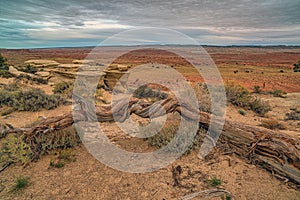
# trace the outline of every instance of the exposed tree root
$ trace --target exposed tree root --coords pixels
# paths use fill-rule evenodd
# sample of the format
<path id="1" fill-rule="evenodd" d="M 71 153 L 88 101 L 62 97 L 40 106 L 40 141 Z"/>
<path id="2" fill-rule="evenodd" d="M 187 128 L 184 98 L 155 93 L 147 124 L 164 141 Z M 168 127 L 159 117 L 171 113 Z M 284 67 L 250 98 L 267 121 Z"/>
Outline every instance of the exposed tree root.
<path id="1" fill-rule="evenodd" d="M 293 137 L 279 132 L 260 127 L 243 124 L 232 121 L 226 121 L 224 125 L 221 140 L 225 141 L 235 153 L 241 157 L 246 159 L 256 165 L 266 169 L 273 173 L 296 183 L 300 185 L 300 139 L 296 136 Z M 114 116 L 110 105 L 106 106 L 96 107 L 96 115 L 99 122 L 116 121 L 122 122 L 126 120 L 132 113 L 144 118 L 148 118 L 149 116 L 156 117 L 169 113 L 177 112 L 187 119 L 196 119 L 200 114 L 199 122 L 199 126 L 208 128 L 212 116 L 207 113 L 201 112 L 187 104 L 179 105 L 178 101 L 174 99 L 169 98 L 152 104 L 143 102 L 138 99 L 131 99 L 128 105 L 128 110 L 124 109 L 127 102 L 122 100 L 116 103 L 114 107 Z M 75 112 L 74 119 L 72 113 L 68 113 L 63 115 L 51 117 L 43 120 L 39 123 L 29 129 L 21 129 L 7 130 L 10 132 L 24 132 L 27 141 L 34 150 L 36 144 L 31 142 L 34 137 L 39 134 L 51 134 L 56 131 L 66 128 L 79 121 L 94 121 L 92 111 L 87 103 L 82 101 L 81 108 Z M 219 123 L 218 120 L 213 123 Z"/>

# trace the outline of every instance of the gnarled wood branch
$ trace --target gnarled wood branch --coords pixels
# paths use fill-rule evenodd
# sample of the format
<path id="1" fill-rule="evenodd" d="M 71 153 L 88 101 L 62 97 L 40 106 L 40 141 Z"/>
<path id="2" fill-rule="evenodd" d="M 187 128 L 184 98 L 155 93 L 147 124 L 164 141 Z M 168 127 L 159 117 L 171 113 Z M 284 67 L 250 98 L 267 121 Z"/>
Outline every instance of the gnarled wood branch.
<path id="1" fill-rule="evenodd" d="M 278 176 L 285 178 L 300 185 L 300 139 L 296 136 L 293 137 L 279 132 L 260 127 L 243 124 L 232 121 L 226 121 L 224 125 L 221 140 L 226 141 L 236 154 L 250 161 L 256 165 L 265 168 Z M 155 103 L 147 103 L 143 102 L 138 99 L 131 99 L 128 105 L 128 109 L 125 109 L 126 101 L 120 101 L 115 104 L 112 111 L 111 106 L 106 106 L 96 107 L 96 115 L 99 122 L 112 121 L 124 121 L 133 113 L 141 117 L 146 118 L 151 115 L 157 117 L 167 113 L 172 113 L 177 112 L 187 118 L 194 119 L 194 117 L 200 115 L 199 121 L 199 125 L 208 127 L 210 122 L 211 116 L 210 114 L 198 111 L 186 103 L 181 105 L 174 99 L 169 98 Z M 43 120 L 39 123 L 29 129 L 23 131 L 28 141 L 37 134 L 50 134 L 54 131 L 66 128 L 79 121 L 91 120 L 90 115 L 91 110 L 87 104 L 83 102 L 85 105 L 75 112 L 74 119 L 72 113 L 68 113 L 63 115 L 51 117 Z"/>

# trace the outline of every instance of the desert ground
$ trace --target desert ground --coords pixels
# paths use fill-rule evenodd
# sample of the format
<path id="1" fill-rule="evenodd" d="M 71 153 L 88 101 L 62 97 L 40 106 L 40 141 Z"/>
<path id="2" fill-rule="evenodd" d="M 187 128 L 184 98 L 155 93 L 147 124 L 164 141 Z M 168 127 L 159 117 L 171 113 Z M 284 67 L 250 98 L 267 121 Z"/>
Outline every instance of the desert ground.
<path id="1" fill-rule="evenodd" d="M 189 151 L 170 165 L 155 172 L 143 173 L 129 173 L 116 170 L 101 163 L 89 153 L 83 144 L 78 141 L 57 147 L 50 147 L 35 158 L 33 149 L 28 155 L 17 146 L 11 153 L 9 147 L 25 143 L 24 151 L 31 147 L 27 140 L 16 142 L 10 139 L 11 134 L 16 140 L 25 132 L 48 118 L 55 117 L 72 111 L 72 85 L 78 70 L 82 65 L 89 64 L 84 61 L 92 50 L 90 47 L 78 48 L 29 49 L 16 50 L 0 49 L 0 54 L 8 60 L 4 61 L 7 66 L 0 78 L 0 96 L 1 152 L 0 199 L 166 199 L 180 199 L 187 195 L 204 190 L 218 190 L 218 193 L 199 196 L 193 199 L 280 199 L 295 200 L 300 199 L 299 181 L 299 143 L 292 143 L 295 157 L 291 158 L 298 171 L 293 180 L 280 175 L 261 164 L 253 162 L 247 157 L 242 156 L 221 138 L 212 152 L 202 161 L 197 155 L 200 144 L 196 143 Z M 300 72 L 295 72 L 294 66 L 300 59 L 300 48 L 296 47 L 212 47 L 203 47 L 211 57 L 219 70 L 227 90 L 235 92 L 232 99 L 227 92 L 226 121 L 256 127 L 264 127 L 264 130 L 285 135 L 298 142 L 300 138 Z M 171 53 L 150 47 L 142 50 L 137 50 L 118 57 L 110 66 L 118 66 L 111 72 L 121 73 L 144 63 L 163 64 L 170 66 L 184 76 L 195 90 L 203 112 L 210 112 L 210 102 L 202 78 L 186 60 Z M 174 133 L 168 129 L 177 123 L 177 116 L 171 112 L 168 116 L 169 123 L 157 138 L 149 139 L 134 138 L 124 133 L 115 122 L 100 122 L 101 126 L 112 143 L 123 149 L 134 152 L 152 152 L 165 145 Z M 112 92 L 108 89 L 112 81 L 108 76 L 106 86 L 96 87 L 96 106 L 110 105 Z M 153 96 L 135 96 L 148 102 L 161 100 L 161 94 L 168 94 L 169 90 L 158 85 L 149 85 L 150 91 L 158 91 L 160 96 L 153 92 Z M 39 99 L 45 98 L 42 102 L 25 98 L 24 102 L 12 100 L 26 95 L 30 88 L 39 88 L 38 92 L 32 92 Z M 149 123 L 149 120 L 133 115 L 134 121 L 141 125 Z M 77 134 L 68 128 L 55 132 L 55 134 Z M 26 182 L 23 186 L 16 186 L 21 176 Z M 253 106 L 253 102 L 259 98 L 259 107 Z M 241 90 L 243 100 L 235 98 Z M 118 47 L 112 47 L 117 54 Z M 2 130 L 11 130 L 12 133 L 6 132 Z M 101 66 L 98 62 L 94 67 Z"/>

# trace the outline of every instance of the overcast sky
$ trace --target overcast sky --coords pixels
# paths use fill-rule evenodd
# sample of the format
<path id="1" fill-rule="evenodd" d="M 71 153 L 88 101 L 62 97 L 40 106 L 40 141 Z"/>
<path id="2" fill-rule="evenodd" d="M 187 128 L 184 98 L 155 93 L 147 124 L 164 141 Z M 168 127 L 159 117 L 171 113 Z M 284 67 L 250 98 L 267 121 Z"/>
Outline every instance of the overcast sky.
<path id="1" fill-rule="evenodd" d="M 280 44 L 293 45 L 300 45 L 300 0 L 201 0 L 145 1 L 109 0 L 64 0 L 60 1 L 48 0 L 1 0 L 0 5 L 0 48 L 21 48 L 67 46 L 82 46 L 97 45 L 103 40 L 112 35 L 128 29 L 143 27 L 160 27 L 173 29 L 181 32 L 197 40 L 200 44 L 221 45 L 240 45 L 251 44 L 276 45 Z"/>

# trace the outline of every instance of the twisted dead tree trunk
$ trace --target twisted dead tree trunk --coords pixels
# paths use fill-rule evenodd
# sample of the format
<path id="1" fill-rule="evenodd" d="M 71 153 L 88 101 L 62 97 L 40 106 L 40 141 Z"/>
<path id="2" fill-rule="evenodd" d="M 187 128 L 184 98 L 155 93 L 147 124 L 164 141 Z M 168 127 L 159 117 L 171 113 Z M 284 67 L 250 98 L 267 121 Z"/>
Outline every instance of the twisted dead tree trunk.
<path id="1" fill-rule="evenodd" d="M 241 157 L 246 159 L 257 165 L 270 171 L 278 177 L 295 182 L 296 184 L 300 184 L 300 140 L 298 136 L 293 137 L 279 132 L 260 127 L 243 124 L 231 121 L 226 121 L 224 125 L 221 140 L 226 141 L 234 152 Z M 198 111 L 187 104 L 180 104 L 174 99 L 169 98 L 152 104 L 143 102 L 138 99 L 131 99 L 128 105 L 128 109 L 124 109 L 126 102 L 120 101 L 114 105 L 114 116 L 111 106 L 106 106 L 96 107 L 96 115 L 99 122 L 114 121 L 124 121 L 133 113 L 141 117 L 146 118 L 150 116 L 157 117 L 167 113 L 172 113 L 177 112 L 187 118 L 194 119 L 195 114 L 200 114 L 199 125 L 201 126 L 208 127 L 210 122 L 210 114 Z M 89 120 L 90 110 L 84 101 L 84 105 L 78 110 L 74 116 L 70 113 L 45 119 L 36 125 L 29 129 L 24 131 L 25 137 L 29 143 L 33 137 L 38 134 L 50 134 L 55 131 L 63 129 L 70 126 L 75 122 Z"/>

